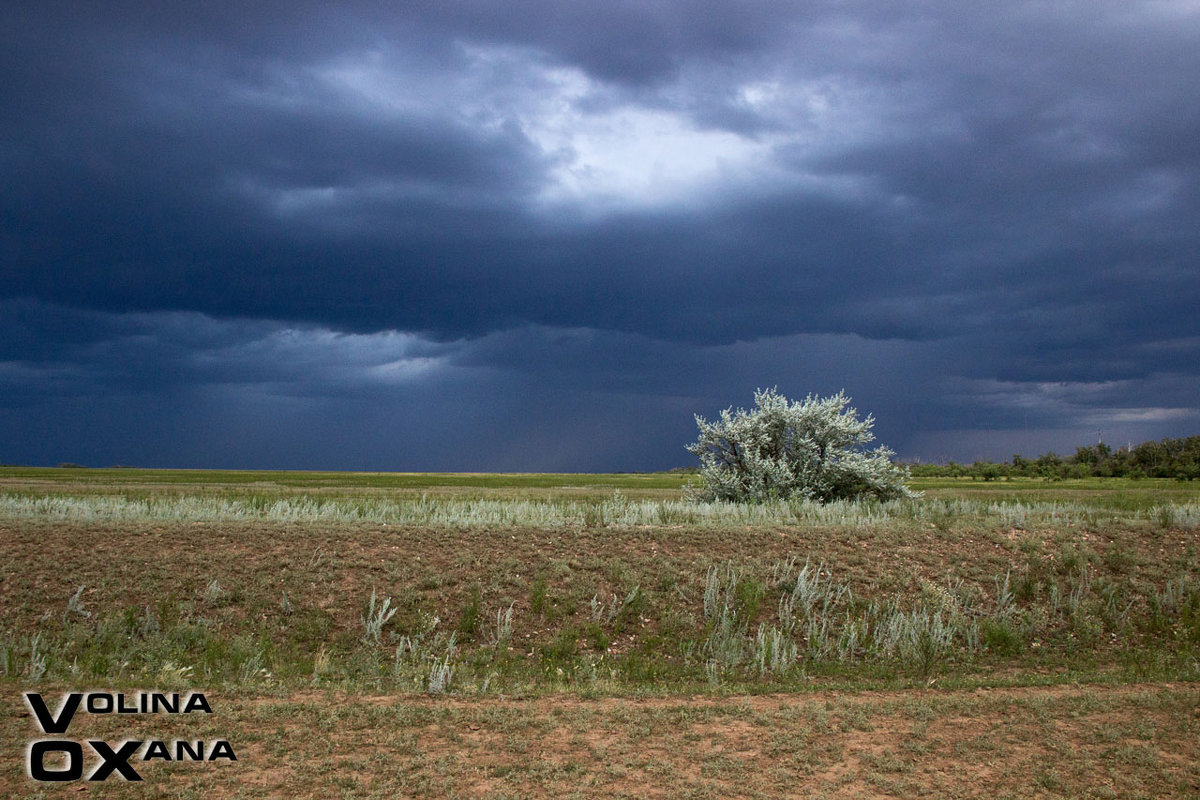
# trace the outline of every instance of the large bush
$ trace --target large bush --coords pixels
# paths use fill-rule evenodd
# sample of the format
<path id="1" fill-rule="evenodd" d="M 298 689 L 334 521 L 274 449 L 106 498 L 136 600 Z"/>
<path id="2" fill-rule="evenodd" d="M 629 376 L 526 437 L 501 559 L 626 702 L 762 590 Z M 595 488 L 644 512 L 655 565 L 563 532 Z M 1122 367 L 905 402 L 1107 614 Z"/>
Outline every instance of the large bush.
<path id="1" fill-rule="evenodd" d="M 754 410 L 725 408 L 718 421 L 709 422 L 697 414 L 700 438 L 686 449 L 700 458 L 703 483 L 697 494 L 704 500 L 761 501 L 772 499 L 807 499 L 824 502 L 870 496 L 886 499 L 913 495 L 904 484 L 908 472 L 892 463 L 893 452 L 884 446 L 868 451 L 864 446 L 874 440 L 872 415 L 861 420 L 844 392 L 822 399 L 811 395 L 799 402 L 791 402 L 776 390 L 756 390 Z"/>

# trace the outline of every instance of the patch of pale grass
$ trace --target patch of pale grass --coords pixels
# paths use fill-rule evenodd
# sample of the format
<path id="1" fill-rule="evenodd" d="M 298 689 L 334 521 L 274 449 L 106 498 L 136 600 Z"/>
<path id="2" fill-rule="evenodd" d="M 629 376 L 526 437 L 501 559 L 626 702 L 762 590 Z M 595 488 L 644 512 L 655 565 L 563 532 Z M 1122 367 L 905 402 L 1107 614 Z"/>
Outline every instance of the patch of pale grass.
<path id="1" fill-rule="evenodd" d="M 618 493 L 600 503 L 555 499 L 472 499 L 422 496 L 418 498 L 329 498 L 305 495 L 269 499 L 187 494 L 143 497 L 97 494 L 36 494 L 0 493 L 0 517 L 75 522 L 221 522 L 262 520 L 284 522 L 372 523 L 460 528 L 529 527 L 533 528 L 671 526 L 701 528 L 777 526 L 874 527 L 902 522 L 945 527 L 947 520 L 1021 528 L 1034 524 L 1057 525 L 1093 518 L 1097 510 L 1080 504 L 1049 502 L 985 502 L 972 500 L 908 499 L 882 503 L 873 501 L 820 503 L 785 501 L 750 504 L 680 500 L 631 500 Z M 1200 526 L 1200 506 L 1193 504 L 1167 507 L 1171 523 L 1180 527 Z M 1165 517 L 1162 509 L 1156 510 L 1152 519 Z"/>

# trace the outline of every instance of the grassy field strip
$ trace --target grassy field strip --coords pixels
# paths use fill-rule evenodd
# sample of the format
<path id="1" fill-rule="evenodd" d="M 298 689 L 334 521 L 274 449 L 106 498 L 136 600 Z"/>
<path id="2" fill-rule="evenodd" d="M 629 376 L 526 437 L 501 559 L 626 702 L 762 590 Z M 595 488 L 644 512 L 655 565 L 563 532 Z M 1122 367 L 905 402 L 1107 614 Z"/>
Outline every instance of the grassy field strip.
<path id="1" fill-rule="evenodd" d="M 1081 680 L 1116 669 L 1131 680 L 1191 679 L 1200 673 L 1200 583 L 1197 532 L 1143 523 L 1090 530 L 1066 527 L 1022 530 L 965 523 L 870 527 L 485 528 L 466 534 L 442 527 L 296 522 L 63 522 L 43 518 L 0 522 L 0 675 L 10 680 L 105 680 L 143 685 L 320 685 L 475 694 L 527 691 L 689 691 L 750 685 L 807 688 L 815 679 L 864 688 L 939 680 L 971 686 L 1008 674 L 1010 683 Z"/>
<path id="2" fill-rule="evenodd" d="M 515 488 L 600 488 L 610 492 L 614 489 L 678 489 L 697 476 L 675 472 L 643 473 L 408 473 L 386 472 L 238 470 L 189 470 L 114 468 L 46 468 L 0 466 L 0 483 L 26 483 L 44 485 L 69 483 L 83 485 L 173 487 L 250 487 L 291 488 L 412 489 L 425 490 L 438 487 Z"/>
<path id="3" fill-rule="evenodd" d="M 293 797 L 630 797 L 1006 797 L 1067 796 L 1151 798 L 1195 796 L 1200 790 L 1200 685 L 1179 683 L 1114 686 L 1023 688 L 964 691 L 918 691 L 590 700 L 573 697 L 462 699 L 308 691 L 281 695 L 209 692 L 214 714 L 185 720 L 164 715 L 127 717 L 79 715 L 71 734 L 106 739 L 228 738 L 240 759 L 235 764 L 154 764 L 142 767 L 144 784 L 108 783 L 87 788 L 91 796 L 155 798 Z M 0 723 L 5 755 L 20 751 L 34 729 L 32 718 L 12 691 Z M 15 797 L 75 795 L 78 786 L 36 791 L 14 759 L 5 757 L 0 775 L 0 795 Z"/>
<path id="4" fill-rule="evenodd" d="M 681 499 L 688 485 L 698 483 L 698 475 L 678 472 L 615 474 L 457 473 L 377 473 L 190 470 L 22 468 L 0 466 L 0 490 L 24 494 L 118 494 L 135 497 L 163 494 L 202 494 L 229 497 L 292 497 L 305 494 L 317 497 L 446 497 L 497 499 L 528 499 L 569 498 L 602 501 L 618 490 L 631 499 Z M 1043 502 L 1078 503 L 1127 511 L 1200 500 L 1197 482 L 1162 479 L 1086 478 L 1054 479 L 1020 477 L 989 480 L 968 478 L 916 477 L 909 487 L 939 499 L 968 499 L 997 502 Z"/>
<path id="5" fill-rule="evenodd" d="M 233 521 L 254 520 L 343 523 L 368 522 L 465 528 L 508 526 L 527 527 L 685 525 L 689 526 L 788 525 L 875 526 L 901 522 L 987 521 L 1019 529 L 1031 524 L 1088 524 L 1110 519 L 1141 519 L 1179 528 L 1200 529 L 1200 503 L 1179 503 L 1128 511 L 1098 508 L 1084 503 L 979 501 L 964 499 L 925 499 L 879 502 L 838 502 L 823 504 L 801 501 L 755 504 L 703 503 L 680 500 L 632 500 L 617 492 L 604 499 L 588 501 L 563 500 L 475 499 L 424 496 L 400 500 L 377 498 L 328 498 L 317 496 L 242 498 L 183 494 L 134 497 L 112 494 L 0 493 L 0 518 L 69 521 Z"/>

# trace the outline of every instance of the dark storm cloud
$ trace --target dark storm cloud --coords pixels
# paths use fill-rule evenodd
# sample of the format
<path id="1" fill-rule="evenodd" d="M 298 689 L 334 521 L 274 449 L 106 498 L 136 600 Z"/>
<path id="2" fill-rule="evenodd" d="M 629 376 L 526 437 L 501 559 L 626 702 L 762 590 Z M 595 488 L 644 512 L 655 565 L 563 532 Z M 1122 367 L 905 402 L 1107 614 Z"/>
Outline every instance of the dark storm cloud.
<path id="1" fill-rule="evenodd" d="M 778 383 L 792 394 L 847 388 L 868 407 L 903 419 L 888 432 L 919 451 L 923 431 L 1028 428 L 1061 431 L 1116 420 L 1144 431 L 1185 431 L 1198 378 L 1195 310 L 1200 304 L 1200 107 L 1192 84 L 1200 69 L 1200 13 L 1184 1 L 1148 3 L 682 3 L 346 3 L 214 3 L 182 8 L 133 3 L 8 3 L 0 16 L 0 301 L 1 404 L 34 416 L 53 399 L 170 394 L 180 415 L 202 396 L 297 420 L 334 419 L 333 403 L 384 404 L 390 396 L 456 417 L 447 429 L 479 433 L 537 388 L 546 392 L 540 438 L 525 431 L 472 466 L 519 464 L 553 439 L 556 465 L 581 456 L 632 398 L 675 420 L 748 400 L 753 387 Z M 416 386 L 464 398 L 423 405 Z M 637 460 L 617 447 L 605 458 Z M 342 425 L 347 441 L 369 440 Z"/>
<path id="2" fill-rule="evenodd" d="M 594 329 L 522 328 L 441 344 L 394 332 L 354 334 L 268 321 L 220 321 L 192 313 L 108 314 L 6 304 L 4 339 L 21 339 L 21 317 L 79 330 L 74 340 L 24 358 L 7 355 L 0 367 L 2 461 L 18 449 L 27 461 L 199 466 L 230 463 L 251 466 L 406 469 L 530 469 L 585 470 L 666 468 L 688 462 L 683 446 L 694 438 L 693 413 L 715 416 L 725 405 L 750 405 L 754 388 L 773 385 L 792 396 L 852 389 L 857 407 L 878 418 L 877 435 L 905 456 L 974 458 L 1078 444 L 1102 426 L 1110 440 L 1157 437 L 1200 420 L 1191 404 L 1199 384 L 1194 377 L 1156 373 L 1136 381 L 1049 383 L 947 377 L 964 372 L 970 349 L 939 342 L 874 341 L 851 335 L 806 335 L 701 347 Z M 1195 340 L 1171 343 L 1163 348 L 1192 354 L 1200 345 Z M 1014 429 L 1027 437 L 1018 443 L 998 432 Z"/>
<path id="3" fill-rule="evenodd" d="M 714 415 L 732 400 L 747 405 L 755 387 L 774 382 L 793 394 L 808 390 L 830 393 L 870 376 L 879 388 L 860 396 L 878 414 L 895 417 L 906 404 L 899 387 L 930 380 L 898 365 L 914 361 L 912 345 L 872 343 L 855 337 L 821 336 L 697 348 L 634 335 L 584 329 L 523 328 L 441 345 L 396 332 L 353 334 L 260 321 L 220 321 L 190 313 L 108 314 L 89 312 L 87 324 L 94 333 L 29 359 L 9 358 L 0 367 L 0 394 L 7 402 L 0 420 L 0 439 L 48 462 L 205 465 L 204 453 L 219 452 L 243 457 L 258 439 L 266 449 L 245 464 L 355 468 L 544 469 L 583 470 L 668 468 L 688 461 L 683 446 L 695 436 L 692 413 Z M 11 334 L 23 312 L 58 321 L 78 315 L 51 307 L 15 309 L 8 303 L 2 333 Z M 305 453 L 327 451 L 325 461 L 305 460 Z"/>
<path id="4" fill-rule="evenodd" d="M 711 8 L 691 8 L 686 25 L 672 6 L 632 4 L 590 14 L 530 6 L 527 15 L 452 4 L 393 16 L 360 5 L 338 22 L 303 8 L 231 22 L 221 10 L 183 19 L 118 10 L 104 21 L 75 19 L 71 29 L 112 80 L 101 86 L 87 59 L 78 65 L 78 89 L 49 95 L 77 102 L 16 118 L 14 182 L 9 292 L 114 309 L 192 308 L 222 314 L 268 315 L 365 328 L 392 326 L 451 337 L 525 322 L 606 327 L 695 340 L 743 338 L 792 332 L 852 330 L 874 336 L 928 336 L 946 331 L 945 300 L 921 298 L 950 292 L 978 314 L 976 296 L 1016 284 L 1033 293 L 1087 282 L 1111 297 L 1115 288 L 1100 270 L 1115 246 L 1138 252 L 1155 233 L 1195 247 L 1176 223 L 1196 209 L 1176 203 L 1116 242 L 1094 242 L 1099 229 L 1141 202 L 1169 203 L 1173 176 L 1149 181 L 1139 199 L 1139 150 L 1158 163 L 1174 154 L 1138 141 L 1111 105 L 1130 115 L 1186 98 L 1184 85 L 1138 104 L 1128 75 L 1135 56 L 1194 61 L 1162 27 L 1150 55 L 1135 46 L 1146 32 L 1104 20 L 1072 33 L 1061 19 L 993 19 L 981 27 L 971 15 L 932 8 L 914 19 L 829 8 L 809 19 L 760 8 L 739 11 L 735 25 Z M 437 77 L 469 69 L 457 39 L 534 47 L 601 80 L 662 83 L 678 72 L 666 66 L 630 73 L 591 57 L 579 41 L 624 41 L 600 52 L 644 51 L 677 65 L 734 62 L 712 80 L 736 84 L 785 42 L 787 30 L 816 55 L 785 58 L 777 81 L 826 81 L 818 99 L 847 114 L 848 143 L 792 137 L 774 147 L 782 168 L 858 178 L 871 185 L 866 197 L 843 198 L 790 187 L 713 213 L 628 214 L 566 231 L 531 217 L 526 208 L 551 163 L 516 120 L 520 103 L 499 112 L 491 129 L 461 109 L 478 97 Z M 401 107 L 340 89 L 318 74 L 375 42 L 384 52 L 383 80 L 410 83 Z M 804 113 L 757 114 L 765 129 L 805 129 Z M 21 160 L 47 138 L 38 116 L 52 119 L 57 146 Z M 676 318 L 655 299 L 668 279 L 674 283 Z M 443 45 L 403 50 L 431 31 L 441 31 Z M 945 59 L 971 50 L 980 55 L 949 71 Z M 467 281 L 486 302 L 460 303 Z M 53 51 L 44 35 L 33 38 L 44 63 Z M 684 84 L 693 111 L 707 96 Z M 328 24 L 328 42 L 312 32 Z"/>

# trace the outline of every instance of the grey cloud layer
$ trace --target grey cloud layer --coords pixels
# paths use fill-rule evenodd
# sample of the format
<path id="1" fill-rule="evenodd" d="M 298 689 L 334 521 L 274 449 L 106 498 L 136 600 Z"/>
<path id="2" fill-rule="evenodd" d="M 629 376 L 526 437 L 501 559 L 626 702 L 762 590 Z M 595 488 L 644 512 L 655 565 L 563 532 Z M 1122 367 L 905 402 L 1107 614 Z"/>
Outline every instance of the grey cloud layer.
<path id="1" fill-rule="evenodd" d="M 906 457 L 963 458 L 1071 448 L 1102 428 L 1110 440 L 1157 438 L 1200 423 L 1193 401 L 1200 384 L 1193 376 L 1157 372 L 1135 381 L 1043 382 L 947 377 L 965 372 L 963 349 L 940 342 L 877 341 L 850 335 L 804 335 L 703 347 L 608 331 L 531 327 L 498 332 L 476 339 L 437 343 L 403 333 L 352 334 L 267 321 L 220 321 L 189 313 L 108 314 L 6 303 L 0 333 L 18 351 L 30 340 L 31 320 L 76 333 L 35 358 L 0 357 L 0 442 L 21 447 L 28 460 L 190 466 L 237 463 L 258 466 L 400 469 L 536 469 L 591 470 L 666 468 L 688 462 L 682 446 L 694 436 L 693 412 L 712 416 L 729 403 L 746 404 L 755 386 L 777 385 L 789 392 L 829 394 L 851 386 L 858 407 L 877 415 L 879 437 Z"/>
<path id="2" fill-rule="evenodd" d="M 343 396 L 452 373 L 480 396 L 547 385 L 585 418 L 601 407 L 592 392 L 627 391 L 644 399 L 736 402 L 754 386 L 793 378 L 802 392 L 825 383 L 889 402 L 913 430 L 1009 425 L 1036 405 L 1047 429 L 1095 412 L 1181 426 L 1199 373 L 1195 315 L 1200 300 L 1200 104 L 1192 82 L 1200 69 L 1200 13 L 1180 3 L 807 3 L 403 4 L 215 4 L 171 10 L 139 3 L 12 3 L 0 12 L 0 297 L 11 312 L 2 354 L 4 405 L 30 408 L 45 399 L 116 391 L 264 385 L 294 397 Z M 858 359 L 906 358 L 912 384 L 846 370 L 853 383 L 790 368 L 799 341 L 819 373 L 820 341 L 841 341 Z M 1037 406 L 1041 384 L 1115 387 Z M 935 415 L 895 395 L 955 386 Z M 347 346 L 413 348 L 379 365 L 350 359 Z M 762 368 L 752 375 L 719 355 L 752 346 Z M 287 350 L 285 331 L 307 331 Z"/>

